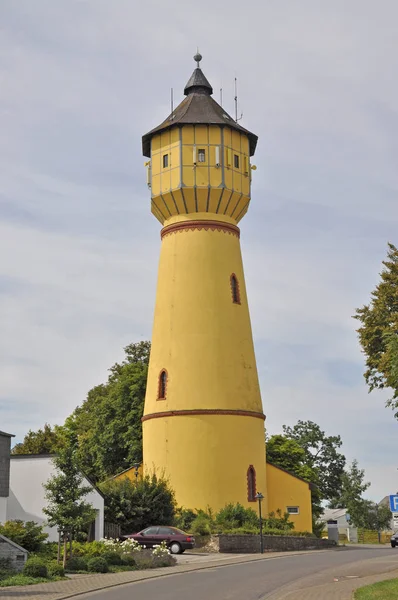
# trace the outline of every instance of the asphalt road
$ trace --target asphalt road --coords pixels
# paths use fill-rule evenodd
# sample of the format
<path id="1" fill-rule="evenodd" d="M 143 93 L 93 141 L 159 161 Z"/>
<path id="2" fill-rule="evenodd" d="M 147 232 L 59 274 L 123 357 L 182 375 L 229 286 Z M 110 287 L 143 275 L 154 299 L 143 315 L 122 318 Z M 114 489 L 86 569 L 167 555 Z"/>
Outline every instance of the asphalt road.
<path id="1" fill-rule="evenodd" d="M 259 600 L 284 588 L 295 581 L 299 587 L 332 582 L 334 578 L 346 577 L 383 572 L 384 565 L 398 567 L 398 551 L 387 547 L 382 549 L 340 549 L 317 553 L 280 557 L 223 567 L 215 567 L 195 572 L 173 575 L 143 582 L 139 582 L 81 596 L 80 600 L 208 600 Z"/>

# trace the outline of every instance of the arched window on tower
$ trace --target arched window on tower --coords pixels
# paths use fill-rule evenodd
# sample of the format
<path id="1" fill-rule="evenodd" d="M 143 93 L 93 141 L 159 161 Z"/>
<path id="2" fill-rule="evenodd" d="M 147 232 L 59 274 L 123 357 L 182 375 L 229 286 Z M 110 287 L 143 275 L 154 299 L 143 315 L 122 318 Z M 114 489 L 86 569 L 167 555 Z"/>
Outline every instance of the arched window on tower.
<path id="1" fill-rule="evenodd" d="M 231 290 L 233 303 L 237 304 L 241 304 L 240 298 L 239 283 L 237 278 L 235 274 L 232 274 L 230 277 Z"/>
<path id="2" fill-rule="evenodd" d="M 158 400 L 162 400 L 166 399 L 167 385 L 167 371 L 163 369 L 160 374 L 159 376 L 158 391 Z"/>
<path id="3" fill-rule="evenodd" d="M 249 502 L 255 502 L 256 490 L 256 473 L 254 468 L 253 465 L 250 465 L 247 472 L 247 498 Z"/>

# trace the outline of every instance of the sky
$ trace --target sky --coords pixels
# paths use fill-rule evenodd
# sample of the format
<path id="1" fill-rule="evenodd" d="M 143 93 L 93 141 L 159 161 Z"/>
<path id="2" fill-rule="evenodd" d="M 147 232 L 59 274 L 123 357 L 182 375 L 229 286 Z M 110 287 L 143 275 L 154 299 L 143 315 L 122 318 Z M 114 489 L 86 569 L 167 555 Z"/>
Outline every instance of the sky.
<path id="1" fill-rule="evenodd" d="M 390 241 L 398 244 L 397 174 L 398 146 L 398 57 L 396 37 L 398 6 L 395 0 L 299 0 L 254 0 L 248 5 L 235 1 L 117 0 L 1 0 L 0 13 L 0 429 L 16 434 L 15 441 L 46 423 L 61 424 L 93 386 L 106 380 L 109 366 L 122 359 L 124 345 L 151 338 L 161 227 L 151 213 L 140 137 L 161 122 L 170 113 L 170 87 L 176 103 L 183 99 L 183 89 L 195 66 L 192 58 L 198 46 L 203 57 L 201 67 L 214 88 L 216 101 L 222 86 L 224 107 L 233 115 L 234 78 L 238 77 L 240 123 L 259 135 L 250 210 L 240 225 L 244 265 L 264 410 L 269 434 L 281 433 L 283 424 L 294 425 L 299 419 L 316 421 L 328 435 L 341 435 L 347 461 L 358 460 L 371 484 L 366 496 L 374 501 L 398 491 L 397 422 L 385 404 L 388 394 L 368 391 L 363 377 L 364 363 L 356 333 L 355 308 L 368 303 Z"/>

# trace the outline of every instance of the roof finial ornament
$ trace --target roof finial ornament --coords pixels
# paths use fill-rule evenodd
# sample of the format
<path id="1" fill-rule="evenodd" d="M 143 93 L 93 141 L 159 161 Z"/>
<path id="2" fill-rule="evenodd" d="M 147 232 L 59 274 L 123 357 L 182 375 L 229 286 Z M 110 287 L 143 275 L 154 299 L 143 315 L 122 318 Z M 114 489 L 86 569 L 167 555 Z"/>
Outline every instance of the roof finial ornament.
<path id="1" fill-rule="evenodd" d="M 197 68 L 200 68 L 200 61 L 202 60 L 202 56 L 199 52 L 199 50 L 197 47 L 197 52 L 194 56 L 193 58 L 197 63 Z"/>

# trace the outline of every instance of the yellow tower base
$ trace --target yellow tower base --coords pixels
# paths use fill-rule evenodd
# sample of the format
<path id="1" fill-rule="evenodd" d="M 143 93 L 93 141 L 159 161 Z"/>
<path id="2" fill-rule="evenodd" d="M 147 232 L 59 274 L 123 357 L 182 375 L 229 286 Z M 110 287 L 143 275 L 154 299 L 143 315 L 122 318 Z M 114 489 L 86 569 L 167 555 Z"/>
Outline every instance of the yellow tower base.
<path id="1" fill-rule="evenodd" d="M 176 494 L 177 503 L 187 508 L 211 508 L 217 510 L 232 501 L 256 508 L 253 492 L 261 491 L 265 497 L 263 508 L 265 515 L 267 510 L 264 422 L 240 249 L 239 230 L 233 219 L 223 215 L 196 213 L 171 218 L 164 223 L 151 351 L 143 425 L 144 473 L 153 472 L 167 477 Z"/>

